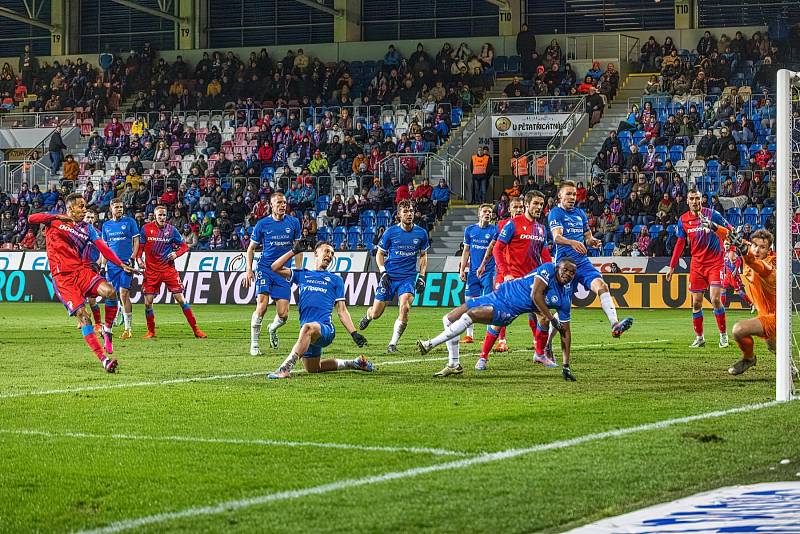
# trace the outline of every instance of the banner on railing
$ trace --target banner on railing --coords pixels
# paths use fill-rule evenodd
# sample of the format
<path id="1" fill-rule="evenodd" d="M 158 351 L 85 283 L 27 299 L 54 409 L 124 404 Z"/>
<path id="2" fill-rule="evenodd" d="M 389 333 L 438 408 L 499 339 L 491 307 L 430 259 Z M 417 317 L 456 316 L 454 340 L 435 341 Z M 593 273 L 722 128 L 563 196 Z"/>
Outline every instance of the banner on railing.
<path id="1" fill-rule="evenodd" d="M 692 306 L 688 284 L 688 274 L 676 274 L 669 284 L 664 276 L 656 274 L 609 274 L 604 277 L 619 308 L 642 309 L 687 309 Z M 254 304 L 256 299 L 255 287 L 252 283 L 248 289 L 241 285 L 246 273 L 237 271 L 183 271 L 181 275 L 186 299 L 193 304 Z M 7 270 L 0 272 L 0 302 L 58 302 L 50 272 L 40 271 Z M 464 285 L 460 280 L 457 273 L 436 273 L 426 274 L 426 288 L 414 299 L 414 306 L 454 308 L 464 303 Z M 345 297 L 347 304 L 364 306 L 372 304 L 379 281 L 379 273 L 351 273 L 341 273 L 345 286 Z M 573 298 L 573 306 L 597 308 L 600 304 L 597 296 L 579 285 Z M 132 303 L 138 304 L 142 302 L 141 275 L 135 275 L 131 290 Z M 171 303 L 175 301 L 163 286 L 155 299 L 155 303 Z M 731 309 L 743 309 L 738 294 L 730 293 L 728 297 L 727 307 Z M 296 303 L 297 287 L 295 287 L 291 302 Z M 249 320 L 249 315 L 242 320 Z"/>
<path id="2" fill-rule="evenodd" d="M 563 134 L 568 136 L 574 125 L 572 121 L 565 125 L 570 114 L 564 113 L 552 113 L 548 114 L 492 115 L 492 137 L 551 137 L 564 127 Z"/>
<path id="3" fill-rule="evenodd" d="M 656 258 L 619 256 L 613 256 L 609 257 L 591 257 L 589 258 L 593 265 L 603 274 L 620 273 L 628 273 L 632 274 L 647 273 L 666 273 L 669 265 L 670 258 Z M 442 272 L 447 272 L 458 273 L 461 256 L 448 256 L 445 260 Z M 688 260 L 681 258 L 674 271 L 679 273 L 688 271 Z"/>

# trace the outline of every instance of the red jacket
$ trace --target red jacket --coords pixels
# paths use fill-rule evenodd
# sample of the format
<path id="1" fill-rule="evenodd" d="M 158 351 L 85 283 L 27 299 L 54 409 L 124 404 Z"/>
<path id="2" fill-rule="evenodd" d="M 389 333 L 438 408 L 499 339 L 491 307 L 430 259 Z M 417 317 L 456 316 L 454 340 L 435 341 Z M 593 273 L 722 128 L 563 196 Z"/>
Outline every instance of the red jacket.
<path id="1" fill-rule="evenodd" d="M 273 158 L 274 152 L 272 147 L 268 145 L 262 145 L 258 150 L 258 159 L 262 161 L 272 162 Z"/>
<path id="2" fill-rule="evenodd" d="M 407 185 L 400 185 L 397 189 L 395 199 L 395 204 L 397 204 L 403 200 L 410 199 L 411 195 L 408 189 Z"/>
<path id="3" fill-rule="evenodd" d="M 755 155 L 755 161 L 758 166 L 763 169 L 767 167 L 774 155 L 767 150 L 759 150 Z"/>
<path id="4" fill-rule="evenodd" d="M 420 184 L 414 191 L 412 197 L 415 200 L 419 198 L 424 197 L 431 198 L 433 190 L 430 185 Z"/>

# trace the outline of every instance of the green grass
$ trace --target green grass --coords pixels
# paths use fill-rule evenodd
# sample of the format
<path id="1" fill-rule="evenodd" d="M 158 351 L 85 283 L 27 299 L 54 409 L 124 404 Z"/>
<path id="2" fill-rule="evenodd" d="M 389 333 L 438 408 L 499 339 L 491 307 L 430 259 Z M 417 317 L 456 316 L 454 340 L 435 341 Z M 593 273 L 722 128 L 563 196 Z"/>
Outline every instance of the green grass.
<path id="1" fill-rule="evenodd" d="M 478 344 L 462 348 L 465 375 L 444 380 L 431 377 L 444 363 L 444 346 L 423 358 L 413 351 L 415 338 L 436 334 L 443 309 L 414 309 L 398 354 L 384 354 L 396 310 L 369 326 L 367 355 L 378 365 L 375 373 L 298 374 L 287 381 L 267 382 L 262 374 L 277 367 L 296 336 L 296 310 L 290 311 L 291 323 L 281 330 L 281 349 L 256 359 L 248 355 L 250 307 L 195 306 L 199 323 L 210 339 L 193 339 L 177 305 L 155 306 L 160 333 L 157 341 L 144 341 L 142 306 L 135 306 L 135 339 L 116 342 L 120 373 L 107 376 L 85 346 L 74 324 L 57 304 L 1 304 L 0 309 L 0 532 L 66 532 L 101 527 L 120 521 L 461 460 L 484 453 L 535 446 L 594 433 L 768 401 L 774 397 L 774 359 L 758 341 L 759 365 L 741 377 L 728 377 L 726 368 L 739 357 L 736 348 L 717 349 L 714 320 L 707 314 L 708 347 L 694 352 L 687 348 L 693 336 L 689 311 L 634 311 L 635 327 L 620 340 L 611 340 L 602 312 L 576 309 L 573 320 L 575 383 L 564 383 L 559 372 L 532 365 L 529 350 L 494 356 L 486 373 L 472 372 Z M 169 520 L 135 528 L 141 532 L 408 532 L 557 532 L 608 516 L 724 485 L 796 478 L 800 404 L 792 403 L 518 456 L 513 458 L 241 508 L 235 511 Z M 267 443 L 236 443 L 232 440 L 265 440 L 446 449 L 454 456 L 405 451 L 361 450 Z M 530 345 L 530 332 L 523 317 L 508 330 L 512 350 Z M 350 359 L 360 352 L 342 330 L 327 354 Z M 248 374 L 208 381 L 161 384 L 164 380 L 234 374 Z M 224 442 L 178 441 L 171 437 L 229 440 Z M 729 325 L 749 314 L 729 313 Z M 443 358 L 410 364 L 401 360 Z M 33 396 L 26 393 L 77 389 Z M 105 388 L 117 384 L 140 384 L 134 387 Z M 787 466 L 777 465 L 783 457 L 794 461 Z M 356 322 L 364 309 L 351 310 Z"/>

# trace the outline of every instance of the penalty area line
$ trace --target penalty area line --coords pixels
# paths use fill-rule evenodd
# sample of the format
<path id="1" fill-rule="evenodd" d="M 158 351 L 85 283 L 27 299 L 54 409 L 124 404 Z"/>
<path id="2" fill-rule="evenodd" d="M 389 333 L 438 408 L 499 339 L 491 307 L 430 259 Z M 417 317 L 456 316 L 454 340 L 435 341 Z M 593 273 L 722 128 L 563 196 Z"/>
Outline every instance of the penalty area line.
<path id="1" fill-rule="evenodd" d="M 442 472 L 511 459 L 526 455 L 554 450 L 564 449 L 592 442 L 644 432 L 662 429 L 677 425 L 708 419 L 724 417 L 729 415 L 754 411 L 779 405 L 777 401 L 747 405 L 729 409 L 670 419 L 619 429 L 596 433 L 524 448 L 515 448 L 432 465 L 359 478 L 341 480 L 326 484 L 311 487 L 268 494 L 242 499 L 224 501 L 210 506 L 194 507 L 172 512 L 165 512 L 152 515 L 118 521 L 103 527 L 81 531 L 76 534 L 111 534 L 141 527 L 183 519 L 214 515 L 245 509 L 274 502 L 295 500 L 304 497 L 325 494 L 345 489 L 367 486 L 397 480 L 406 479 L 433 473 Z"/>
<path id="2" fill-rule="evenodd" d="M 422 454 L 437 456 L 470 456 L 474 454 L 466 452 L 427 447 L 417 447 L 365 445 L 342 443 L 299 441 L 266 439 L 210 438 L 187 436 L 154 436 L 123 434 L 101 434 L 81 432 L 54 432 L 29 429 L 0 429 L 0 434 L 23 436 L 33 436 L 47 438 L 89 439 L 156 442 L 213 444 L 259 446 L 272 446 L 306 448 L 318 448 L 352 450 L 375 452 Z"/>

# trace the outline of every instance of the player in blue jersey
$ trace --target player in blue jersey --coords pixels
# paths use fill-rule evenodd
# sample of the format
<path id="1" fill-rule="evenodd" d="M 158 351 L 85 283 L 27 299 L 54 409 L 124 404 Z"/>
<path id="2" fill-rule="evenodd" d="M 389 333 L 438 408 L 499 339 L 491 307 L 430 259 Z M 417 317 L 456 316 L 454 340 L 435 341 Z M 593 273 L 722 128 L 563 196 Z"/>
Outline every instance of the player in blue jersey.
<path id="1" fill-rule="evenodd" d="M 486 264 L 482 263 L 488 247 L 491 242 L 497 239 L 497 227 L 491 223 L 493 211 L 493 204 L 482 204 L 478 210 L 478 223 L 467 226 L 464 231 L 463 250 L 459 269 L 461 281 L 467 284 L 465 292 L 465 301 L 491 293 L 494 289 L 495 265 L 494 257 L 490 256 Z M 469 326 L 466 331 L 466 336 L 461 340 L 465 343 L 473 343 L 473 327 Z M 477 276 L 477 270 L 481 265 L 485 266 L 481 276 Z"/>
<path id="2" fill-rule="evenodd" d="M 562 258 L 557 264 L 546 263 L 524 277 L 505 282 L 494 292 L 474 299 L 456 308 L 443 318 L 444 330 L 433 339 L 417 341 L 418 352 L 425 354 L 442 343 L 446 343 L 448 350 L 448 364 L 433 376 L 444 377 L 464 373 L 460 361 L 458 337 L 469 325 L 476 323 L 501 326 L 510 324 L 518 316 L 527 313 L 535 313 L 539 327 L 536 342 L 536 354 L 543 358 L 548 324 L 561 333 L 563 361 L 562 374 L 565 380 L 575 381 L 570 366 L 571 331 L 569 326 L 572 292 L 572 282 L 576 273 L 576 264 L 571 258 Z M 551 313 L 550 309 L 558 310 L 558 318 Z"/>
<path id="3" fill-rule="evenodd" d="M 132 258 L 136 257 L 138 251 L 140 239 L 138 226 L 134 219 L 124 215 L 123 203 L 118 197 L 110 202 L 111 219 L 105 221 L 102 228 L 102 237 L 122 261 L 130 264 Z M 132 280 L 132 276 L 110 262 L 105 262 L 107 274 L 106 278 L 116 290 L 123 308 L 124 331 L 120 339 L 128 339 L 132 337 L 132 305 L 129 292 Z"/>
<path id="4" fill-rule="evenodd" d="M 271 266 L 274 261 L 292 249 L 299 241 L 302 235 L 300 222 L 294 217 L 286 214 L 287 208 L 286 198 L 283 193 L 277 192 L 270 197 L 271 214 L 259 220 L 255 225 L 247 252 L 247 269 L 243 284 L 246 289 L 255 282 L 257 297 L 256 308 L 251 317 L 251 334 L 250 355 L 255 356 L 260 355 L 259 340 L 263 318 L 266 313 L 270 296 L 275 301 L 276 315 L 268 328 L 270 344 L 273 349 L 278 349 L 278 339 L 277 330 L 287 322 L 291 291 L 291 283 L 271 270 Z M 253 262 L 257 246 L 263 247 L 257 266 L 257 271 L 254 275 Z M 294 258 L 294 266 L 302 266 L 302 254 L 297 254 Z"/>
<path id="5" fill-rule="evenodd" d="M 603 242 L 593 236 L 588 225 L 588 220 L 583 210 L 575 207 L 577 191 L 574 181 L 562 181 L 558 193 L 558 205 L 551 210 L 548 216 L 548 222 L 555 245 L 555 262 L 568 257 L 576 263 L 576 271 L 573 286 L 579 284 L 598 295 L 602 309 L 611 324 L 611 333 L 613 337 L 618 337 L 632 326 L 633 320 L 630 316 L 619 322 L 616 309 L 608 287 L 598 269 L 592 264 L 587 255 L 587 245 L 591 247 L 601 247 Z"/>
<path id="6" fill-rule="evenodd" d="M 365 330 L 372 320 L 377 319 L 382 315 L 387 304 L 397 295 L 399 307 L 398 317 L 394 324 L 393 333 L 387 349 L 388 354 L 397 352 L 397 344 L 407 325 L 409 312 L 416 293 L 424 290 L 427 265 L 427 250 L 430 244 L 427 231 L 414 224 L 414 209 L 410 200 L 402 200 L 397 207 L 400 223 L 388 228 L 381 238 L 376 255 L 376 260 L 380 273 L 379 285 L 375 294 L 375 300 L 359 323 L 359 330 Z M 419 258 L 419 265 L 417 268 L 417 258 Z"/>
<path id="7" fill-rule="evenodd" d="M 358 347 L 363 347 L 368 341 L 356 330 L 345 302 L 344 283 L 340 276 L 327 270 L 334 258 L 334 249 L 328 242 L 318 242 L 315 247 L 315 270 L 291 269 L 285 266 L 301 249 L 297 246 L 282 255 L 272 263 L 271 268 L 274 273 L 299 287 L 298 303 L 300 318 L 300 330 L 297 340 L 288 356 L 276 371 L 267 376 L 271 379 L 288 378 L 297 360 L 302 357 L 305 370 L 312 373 L 351 369 L 369 372 L 373 370 L 372 364 L 362 355 L 353 360 L 329 359 L 321 360 L 323 348 L 331 344 L 335 336 L 335 330 L 331 320 L 332 313 L 335 308 L 342 324 L 349 333 Z"/>

